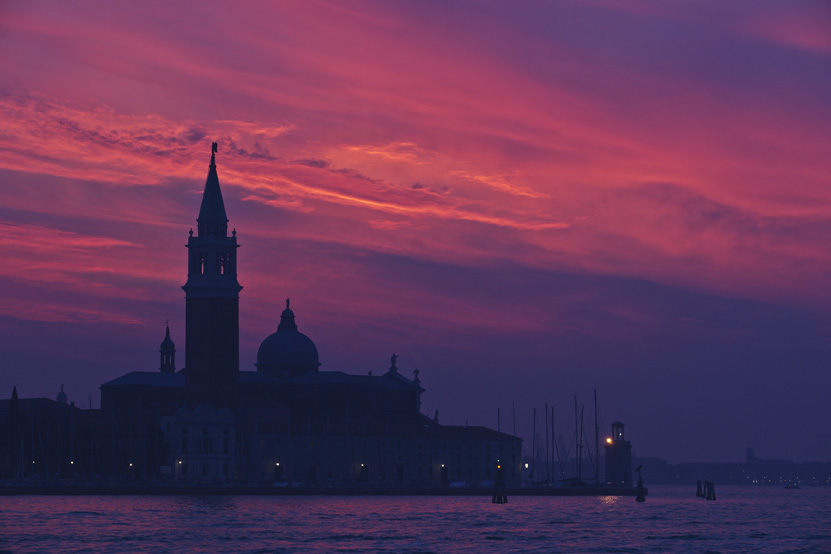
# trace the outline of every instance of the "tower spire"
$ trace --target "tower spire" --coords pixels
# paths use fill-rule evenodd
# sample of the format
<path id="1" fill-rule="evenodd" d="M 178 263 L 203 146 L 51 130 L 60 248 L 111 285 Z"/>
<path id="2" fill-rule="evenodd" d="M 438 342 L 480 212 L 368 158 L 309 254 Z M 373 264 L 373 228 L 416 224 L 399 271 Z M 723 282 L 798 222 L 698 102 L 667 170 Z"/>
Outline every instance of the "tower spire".
<path id="1" fill-rule="evenodd" d="M 217 143 L 213 141 L 210 163 L 199 214 L 197 221 L 198 225 L 198 236 L 227 236 L 227 226 L 228 222 L 217 173 L 215 157 L 218 150 Z"/>

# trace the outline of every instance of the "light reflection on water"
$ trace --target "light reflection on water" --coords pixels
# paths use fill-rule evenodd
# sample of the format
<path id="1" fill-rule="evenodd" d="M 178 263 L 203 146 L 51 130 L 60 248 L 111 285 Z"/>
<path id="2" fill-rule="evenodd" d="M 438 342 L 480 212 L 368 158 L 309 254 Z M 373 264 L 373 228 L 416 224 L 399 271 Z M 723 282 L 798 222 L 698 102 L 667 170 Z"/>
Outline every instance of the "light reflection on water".
<path id="1" fill-rule="evenodd" d="M 718 501 L 710 502 L 694 498 L 694 491 L 683 487 L 652 487 L 646 503 L 636 503 L 632 497 L 512 497 L 507 505 L 493 505 L 487 497 L 81 497 L 42 496 L 0 497 L 0 551 L 15 552 L 199 552 L 309 552 L 394 552 L 398 553 L 533 552 L 589 553 L 594 552 L 777 552 L 831 553 L 831 489 L 788 490 L 757 487 L 720 487 Z"/>

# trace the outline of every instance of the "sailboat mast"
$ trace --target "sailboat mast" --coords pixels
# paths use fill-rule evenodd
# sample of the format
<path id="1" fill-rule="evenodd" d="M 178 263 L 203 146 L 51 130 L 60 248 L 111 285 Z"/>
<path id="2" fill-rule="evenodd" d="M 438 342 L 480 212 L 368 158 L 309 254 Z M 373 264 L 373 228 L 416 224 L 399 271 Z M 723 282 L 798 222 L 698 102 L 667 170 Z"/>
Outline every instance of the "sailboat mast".
<path id="1" fill-rule="evenodd" d="M 559 463 L 559 450 L 557 446 L 556 438 L 554 428 L 554 416 L 553 418 L 554 408 L 552 404 L 550 411 L 546 416 L 550 419 L 551 437 L 551 448 L 552 454 L 551 458 L 552 466 L 552 481 L 556 481 L 557 472 L 554 468 L 554 455 L 555 451 L 557 452 L 558 466 L 561 470 L 561 463 Z"/>
<path id="2" fill-rule="evenodd" d="M 531 470 L 529 478 L 533 481 L 534 473 L 536 469 L 536 412 L 536 408 L 533 408 L 533 414 L 532 437 L 532 453 Z"/>
<path id="3" fill-rule="evenodd" d="M 512 402 L 512 412 L 513 432 L 513 436 L 516 437 L 516 421 L 515 406 L 515 402 Z"/>
<path id="4" fill-rule="evenodd" d="M 582 448 L 583 428 L 583 424 L 584 406 L 581 406 L 580 411 L 580 454 L 578 468 L 578 482 L 582 480 L 581 474 L 582 472 Z"/>
<path id="5" fill-rule="evenodd" d="M 550 481 L 550 475 L 549 452 L 549 422 L 547 414 L 548 414 L 548 406 L 546 402 L 545 407 L 545 411 L 546 415 L 545 420 L 546 420 L 545 427 L 545 453 L 546 475 L 546 482 Z"/>
<path id="6" fill-rule="evenodd" d="M 599 485 L 599 427 L 597 411 L 597 392 L 594 388 L 594 409 L 595 431 L 595 483 Z"/>
<path id="7" fill-rule="evenodd" d="M 581 443 L 579 431 L 579 417 L 577 401 L 576 394 L 574 398 L 575 431 L 575 457 L 576 455 L 575 464 L 576 476 L 579 481 L 580 467 L 580 445 Z"/>
<path id="8" fill-rule="evenodd" d="M 560 472 L 560 479 L 564 481 L 565 479 L 563 461 L 562 463 L 560 448 L 559 448 L 555 432 L 554 431 L 554 408 L 552 404 L 551 411 L 551 420 L 552 436 L 553 444 L 552 448 L 556 449 L 557 455 L 558 465 Z"/>

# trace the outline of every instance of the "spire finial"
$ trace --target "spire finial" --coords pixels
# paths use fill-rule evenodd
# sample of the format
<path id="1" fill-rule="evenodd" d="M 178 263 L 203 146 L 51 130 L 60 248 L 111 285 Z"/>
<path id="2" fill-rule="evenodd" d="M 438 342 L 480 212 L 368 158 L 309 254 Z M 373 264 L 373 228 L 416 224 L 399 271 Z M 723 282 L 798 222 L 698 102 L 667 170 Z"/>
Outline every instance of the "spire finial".
<path id="1" fill-rule="evenodd" d="M 282 312 L 280 322 L 278 326 L 278 331 L 297 331 L 297 327 L 294 314 L 291 310 L 290 305 L 290 299 L 286 297 L 286 309 Z"/>

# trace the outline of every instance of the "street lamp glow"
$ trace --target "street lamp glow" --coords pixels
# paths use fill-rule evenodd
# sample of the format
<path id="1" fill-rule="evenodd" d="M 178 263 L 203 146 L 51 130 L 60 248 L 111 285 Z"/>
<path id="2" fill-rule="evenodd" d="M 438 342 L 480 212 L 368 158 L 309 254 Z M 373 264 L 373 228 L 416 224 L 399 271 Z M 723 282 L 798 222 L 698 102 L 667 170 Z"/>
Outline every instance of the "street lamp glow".
<path id="1" fill-rule="evenodd" d="M 609 444 L 613 443 L 612 442 L 612 438 L 606 438 L 606 442 Z"/>

